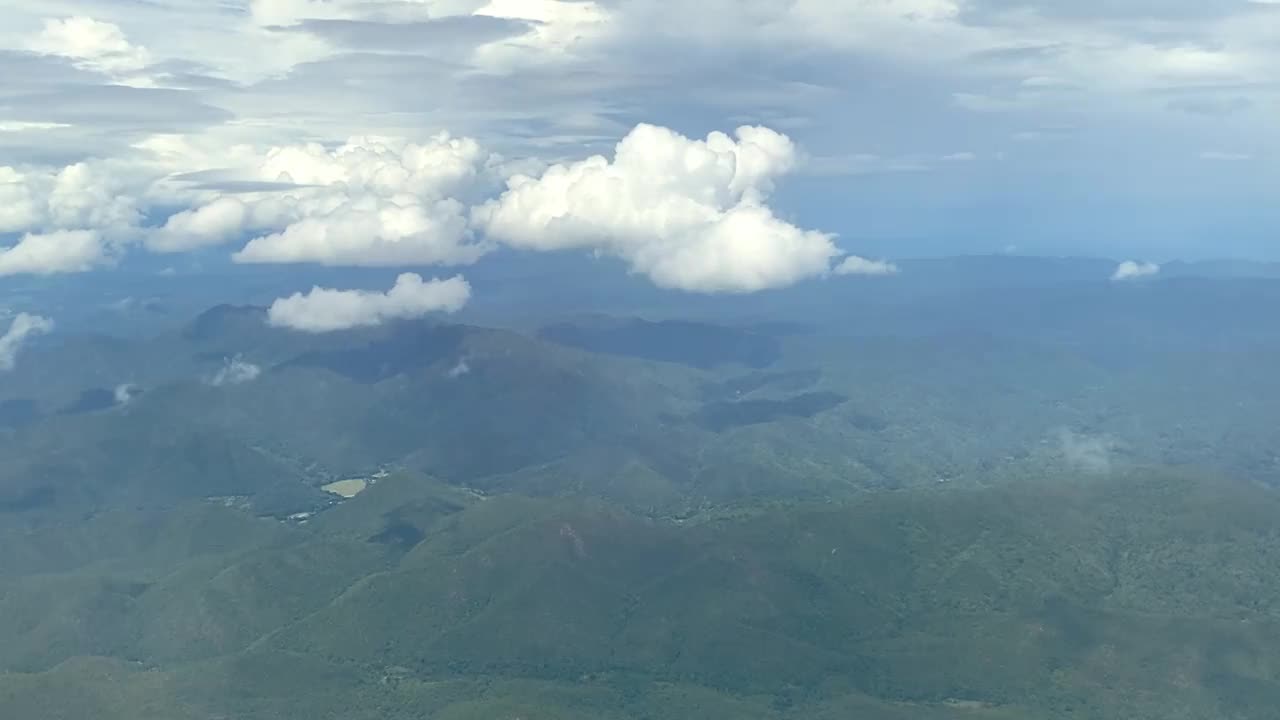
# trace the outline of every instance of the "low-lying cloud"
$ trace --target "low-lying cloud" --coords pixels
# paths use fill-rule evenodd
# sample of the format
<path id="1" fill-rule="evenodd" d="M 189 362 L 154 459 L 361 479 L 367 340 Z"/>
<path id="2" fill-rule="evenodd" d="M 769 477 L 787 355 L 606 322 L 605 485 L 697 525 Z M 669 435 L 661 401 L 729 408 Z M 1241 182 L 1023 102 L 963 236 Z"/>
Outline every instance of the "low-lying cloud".
<path id="1" fill-rule="evenodd" d="M 456 312 L 466 304 L 470 297 L 470 285 L 462 276 L 426 281 L 413 272 L 399 275 L 392 289 L 384 293 L 360 290 L 340 290 L 316 287 L 306 294 L 296 293 L 290 297 L 277 299 L 269 308 L 268 321 L 271 325 L 312 333 L 326 333 L 359 327 L 376 326 L 390 320 L 418 318 L 433 312 Z"/>
<path id="2" fill-rule="evenodd" d="M 131 44 L 118 25 L 83 16 L 73 16 L 63 19 L 47 19 L 41 32 L 28 43 L 28 48 L 35 53 L 66 58 L 78 67 L 112 76 L 127 76 L 144 68 L 153 62 L 147 49 Z"/>
<path id="3" fill-rule="evenodd" d="M 257 379 L 261 373 L 261 367 L 253 363 L 244 360 L 240 355 L 224 360 L 224 364 L 209 380 L 209 384 L 218 387 L 244 384 Z"/>
<path id="4" fill-rule="evenodd" d="M 98 232 L 89 230 L 62 230 L 39 234 L 27 233 L 13 246 L 0 249 L 0 276 L 24 274 L 45 275 L 85 272 L 105 263 L 108 257 Z"/>
<path id="5" fill-rule="evenodd" d="M 1113 274 L 1111 280 L 1118 281 L 1132 280 L 1147 277 L 1155 276 L 1161 271 L 1161 267 L 1157 264 L 1148 262 L 1124 261 L 1118 265 Z"/>
<path id="6" fill-rule="evenodd" d="M 847 256 L 833 271 L 838 275 L 886 276 L 898 274 L 900 270 L 896 264 L 886 261 L 874 260 L 856 256 Z"/>
<path id="7" fill-rule="evenodd" d="M 11 371 L 15 366 L 18 355 L 28 340 L 33 337 L 51 332 L 54 326 L 53 321 L 43 317 L 20 312 L 13 320 L 9 328 L 0 339 L 0 371 Z"/>
<path id="8" fill-rule="evenodd" d="M 1076 469 L 1093 474 L 1109 474 L 1112 469 L 1112 457 L 1118 443 L 1109 438 L 1079 434 L 1063 428 L 1058 434 L 1059 451 L 1067 464 Z"/>
<path id="9" fill-rule="evenodd" d="M 466 358 L 460 358 L 457 362 L 447 373 L 447 377 L 450 379 L 456 379 L 468 374 L 472 371 Z"/>
<path id="10" fill-rule="evenodd" d="M 128 404 L 141 393 L 140 389 L 135 385 L 131 383 L 123 383 L 116 386 L 113 392 L 115 402 L 117 406 L 123 406 Z"/>

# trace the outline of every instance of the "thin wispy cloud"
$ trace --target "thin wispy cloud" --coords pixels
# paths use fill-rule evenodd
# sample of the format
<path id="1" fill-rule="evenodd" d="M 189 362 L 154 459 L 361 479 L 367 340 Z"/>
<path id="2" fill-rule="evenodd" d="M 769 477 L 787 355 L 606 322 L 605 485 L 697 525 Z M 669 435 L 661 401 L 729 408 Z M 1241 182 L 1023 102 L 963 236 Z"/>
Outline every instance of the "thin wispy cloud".
<path id="1" fill-rule="evenodd" d="M 16 365 L 18 357 L 25 345 L 30 339 L 51 332 L 54 327 L 53 321 L 45 317 L 24 313 L 20 313 L 13 318 L 4 334 L 0 336 L 0 371 L 11 371 Z"/>
<path id="2" fill-rule="evenodd" d="M 834 272 L 839 275 L 885 276 L 898 274 L 900 270 L 896 264 L 886 261 L 869 259 L 857 256 L 849 256 L 836 266 Z"/>
<path id="3" fill-rule="evenodd" d="M 208 379 L 209 384 L 216 387 L 240 385 L 252 382 L 261 375 L 262 371 L 260 366 L 245 360 L 242 356 L 237 356 L 226 358 L 222 367 Z"/>

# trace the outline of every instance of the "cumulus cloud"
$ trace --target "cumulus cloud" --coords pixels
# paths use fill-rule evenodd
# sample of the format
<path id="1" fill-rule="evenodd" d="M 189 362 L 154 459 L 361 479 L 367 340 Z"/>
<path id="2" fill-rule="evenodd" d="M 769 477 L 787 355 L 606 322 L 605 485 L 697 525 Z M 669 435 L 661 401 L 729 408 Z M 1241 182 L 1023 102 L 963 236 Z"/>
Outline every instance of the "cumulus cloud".
<path id="1" fill-rule="evenodd" d="M 1064 428 L 1058 432 L 1059 449 L 1065 461 L 1074 468 L 1093 474 L 1108 474 L 1112 468 L 1112 455 L 1117 446 L 1116 442 L 1108 438 L 1078 434 Z"/>
<path id="2" fill-rule="evenodd" d="M 15 367 L 17 358 L 25 343 L 32 337 L 48 333 L 53 330 L 54 324 L 49 318 L 24 313 L 20 313 L 13 320 L 8 329 L 0 339 L 0 371 L 10 371 Z"/>
<path id="3" fill-rule="evenodd" d="M 152 63 L 150 53 L 144 48 L 130 43 L 118 25 L 83 16 L 74 16 L 63 19 L 46 19 L 40 33 L 29 41 L 28 48 L 38 53 L 68 58 L 79 67 L 110 75 L 127 75 L 141 70 Z"/>
<path id="4" fill-rule="evenodd" d="M 766 203 L 775 179 L 793 170 L 797 160 L 796 148 L 788 137 L 764 127 L 740 127 L 735 139 L 716 131 L 703 140 L 692 140 L 665 128 L 640 124 L 617 145 L 613 161 L 598 155 L 577 163 L 552 165 L 538 177 L 518 175 L 509 180 L 506 193 L 475 210 L 473 220 L 493 238 L 518 248 L 537 250 L 588 249 L 617 256 L 660 286 L 698 292 L 748 292 L 788 285 L 804 278 L 825 273 L 838 252 L 829 234 L 804 230 L 776 217 Z"/>
<path id="5" fill-rule="evenodd" d="M 316 143 L 272 147 L 263 154 L 237 158 L 248 166 L 234 170 L 236 182 L 259 183 L 248 192 L 218 195 L 195 208 L 172 215 L 161 229 L 148 235 L 146 242 L 153 251 L 171 252 L 224 243 L 246 233 L 269 231 L 251 238 L 232 258 L 239 263 L 315 263 L 328 265 L 381 266 L 472 263 L 491 248 L 471 238 L 465 200 L 481 195 L 486 185 L 495 186 L 499 159 L 485 152 L 475 140 L 440 134 L 420 143 L 385 137 L 358 137 L 332 149 Z"/>
<path id="6" fill-rule="evenodd" d="M 98 232 L 91 230 L 72 230 L 38 234 L 27 233 L 13 246 L 0 249 L 0 276 L 23 274 L 48 275 L 63 273 L 85 272 L 108 261 L 108 256 Z"/>
<path id="7" fill-rule="evenodd" d="M 261 375 L 261 367 L 253 363 L 244 360 L 240 355 L 226 359 L 223 366 L 209 379 L 209 384 L 217 387 L 244 384 L 255 380 Z"/>
<path id="8" fill-rule="evenodd" d="M 32 227 L 41 216 L 42 204 L 31 187 L 27 182 L 25 174 L 11 167 L 0 166 L 0 232 L 14 232 Z"/>
<path id="9" fill-rule="evenodd" d="M 221 244 L 230 240 L 244 229 L 249 210 L 245 203 L 235 197 L 220 197 L 205 205 L 170 216 L 162 228 L 148 235 L 146 242 L 150 249 L 157 252 L 182 252 L 205 246 Z"/>
<path id="10" fill-rule="evenodd" d="M 67 230 L 88 229 L 111 234 L 126 232 L 140 222 L 142 215 L 136 198 L 126 185 L 124 173 L 117 167 L 99 161 L 85 161 L 58 168 L 19 168 L 0 165 L 0 233 L 36 230 Z"/>
<path id="11" fill-rule="evenodd" d="M 849 256 L 836 266 L 834 272 L 839 275 L 883 276 L 896 274 L 900 272 L 898 266 L 892 262 L 877 260 L 873 260 L 857 256 Z"/>
<path id="12" fill-rule="evenodd" d="M 136 144 L 154 173 L 126 176 L 101 163 L 78 163 L 56 171 L 0 171 L 0 229 L 36 227 L 68 231 L 63 235 L 32 234 L 26 248 L 15 247 L 9 264 L 32 273 L 38 265 L 62 273 L 103 263 L 138 237 L 152 252 L 182 252 L 250 238 L 231 257 L 238 263 L 312 263 L 336 266 L 466 265 L 504 243 L 519 248 L 548 251 L 575 248 L 616 255 L 660 286 L 700 292 L 748 292 L 782 286 L 829 271 L 839 253 L 830 234 L 801 228 L 776 216 L 767 202 L 775 181 L 797 167 L 797 149 L 788 137 L 765 127 L 741 126 L 733 137 L 718 131 L 699 141 L 655 125 L 639 125 L 618 143 L 613 159 L 599 157 L 561 165 L 505 160 L 471 139 L 442 133 L 419 142 L 394 137 L 360 136 L 332 146 L 315 143 L 276 145 L 264 150 L 243 143 L 220 149 L 177 136 L 155 136 Z M 156 205 L 188 204 L 156 226 L 142 227 L 142 218 Z M 100 228 L 96 244 L 82 227 Z M 45 263 L 25 259 L 38 253 Z"/>
<path id="13" fill-rule="evenodd" d="M 291 223 L 282 231 L 253 239 L 232 257 L 238 263 L 317 263 L 326 265 L 393 266 L 428 264 L 467 264 L 475 261 L 489 250 L 486 246 L 469 241 L 464 205 L 453 198 L 425 204 L 412 195 L 385 199 L 366 196 L 353 202 L 348 200 L 335 208 Z"/>
<path id="14" fill-rule="evenodd" d="M 1147 262 L 1125 261 L 1117 266 L 1112 276 L 1112 281 L 1122 281 L 1154 276 L 1160 272 L 1161 268 L 1158 264 Z"/>
<path id="15" fill-rule="evenodd" d="M 381 324 L 389 320 L 417 318 L 438 311 L 453 313 L 461 309 L 470 298 L 470 285 L 460 275 L 446 280 L 434 279 L 426 282 L 418 274 L 404 273 L 399 276 L 391 289 L 384 293 L 359 290 L 339 290 L 316 287 L 306 294 L 296 293 L 290 297 L 277 299 L 269 308 L 268 321 L 271 325 L 312 333 L 323 333 Z"/>

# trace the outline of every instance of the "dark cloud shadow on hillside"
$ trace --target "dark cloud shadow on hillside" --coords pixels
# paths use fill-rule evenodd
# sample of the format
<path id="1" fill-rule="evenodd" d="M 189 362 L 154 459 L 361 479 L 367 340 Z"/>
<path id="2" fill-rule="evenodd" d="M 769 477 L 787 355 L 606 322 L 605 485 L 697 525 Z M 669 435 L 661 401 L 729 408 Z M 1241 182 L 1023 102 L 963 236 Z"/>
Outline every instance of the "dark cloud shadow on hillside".
<path id="1" fill-rule="evenodd" d="M 762 399 L 711 403 L 703 407 L 692 419 L 702 427 L 713 432 L 722 432 L 733 428 L 767 423 L 786 418 L 810 418 L 840 406 L 848 401 L 849 397 L 831 392 L 813 392 L 782 399 Z"/>
<path id="2" fill-rule="evenodd" d="M 196 341 L 206 341 L 218 339 L 224 336 L 234 334 L 237 330 L 261 328 L 265 321 L 267 312 L 264 308 L 252 306 L 237 306 L 224 304 L 212 308 L 202 313 L 181 332 L 184 339 Z"/>
<path id="3" fill-rule="evenodd" d="M 718 401 L 733 400 L 741 396 L 750 394 L 761 389 L 768 389 L 780 392 L 801 392 L 811 387 L 821 379 L 822 372 L 818 369 L 776 373 L 756 372 L 717 382 L 706 383 L 699 390 L 706 401 Z"/>
<path id="4" fill-rule="evenodd" d="M 114 407 L 118 404 L 116 394 L 113 390 L 102 388 L 91 388 L 82 391 L 76 400 L 58 412 L 63 415 L 71 415 L 84 414 L 106 410 Z"/>
<path id="5" fill-rule="evenodd" d="M 564 323 L 548 326 L 539 333 L 541 338 L 555 343 L 593 352 L 678 364 L 704 369 L 736 364 L 761 370 L 778 362 L 782 353 L 780 341 L 775 337 L 741 329 L 694 322 L 674 321 L 651 322 L 639 319 L 627 320 L 601 319 L 576 323 Z"/>
<path id="6" fill-rule="evenodd" d="M 419 324 L 406 324 L 397 327 L 390 336 L 357 348 L 306 353 L 281 365 L 277 369 L 296 367 L 319 368 L 331 371 L 355 382 L 366 384 L 376 383 L 415 369 L 426 367 L 457 355 L 465 337 L 465 328 L 458 326 L 425 327 Z"/>

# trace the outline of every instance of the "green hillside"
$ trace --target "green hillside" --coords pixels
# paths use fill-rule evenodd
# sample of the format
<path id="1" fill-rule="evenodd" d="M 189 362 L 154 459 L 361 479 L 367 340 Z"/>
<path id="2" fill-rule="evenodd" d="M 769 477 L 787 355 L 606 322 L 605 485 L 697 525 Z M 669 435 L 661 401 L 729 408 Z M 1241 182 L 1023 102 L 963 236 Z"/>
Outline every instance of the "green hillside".
<path id="1" fill-rule="evenodd" d="M 1044 297 L 1070 341 L 1007 309 L 1008 333 L 975 315 L 943 332 L 923 317 L 887 315 L 858 328 L 597 318 L 557 322 L 536 333 L 414 321 L 317 337 L 268 327 L 258 307 L 218 307 L 178 330 L 131 341 L 77 336 L 39 346 L 0 391 L 0 717 L 211 720 L 493 718 L 993 720 L 1264 720 L 1280 700 L 1280 546 L 1277 444 L 1274 330 L 1246 316 L 1217 335 L 1225 344 L 1199 348 L 1140 296 L 1124 296 L 1114 322 L 1089 334 L 1066 300 Z M 1222 317 L 1179 304 L 1193 334 Z M 233 382 L 216 380 L 233 357 L 257 369 Z M 349 499 L 323 489 L 336 479 L 365 490 Z M 1095 289 L 1071 295 L 1092 313 L 1102 301 Z M 994 314 L 980 293 L 968 301 Z"/>
<path id="2" fill-rule="evenodd" d="M 1073 718 L 1266 717 L 1280 687 L 1271 677 L 1280 636 L 1280 553 L 1275 522 L 1280 502 L 1268 489 L 1154 470 L 1096 480 L 1048 479 L 989 488 L 882 493 L 847 503 L 749 506 L 693 522 L 655 521 L 594 500 L 483 499 L 401 476 L 304 526 L 243 520 L 240 510 L 213 507 L 200 535 L 225 538 L 166 557 L 123 536 L 96 554 L 56 549 L 65 571 L 54 574 L 13 566 L 3 598 L 2 702 L 12 709 L 29 707 L 37 688 L 72 678 L 82 694 L 57 700 L 111 716 L 112 703 L 251 718 L 414 716 L 428 711 L 461 718 L 524 711 L 535 717 L 687 717 L 701 707 L 719 717 L 835 717 L 853 711 L 875 718 Z M 396 524 L 416 527 L 421 539 L 410 547 L 377 539 Z M 246 534 L 237 521 L 265 530 Z"/>

